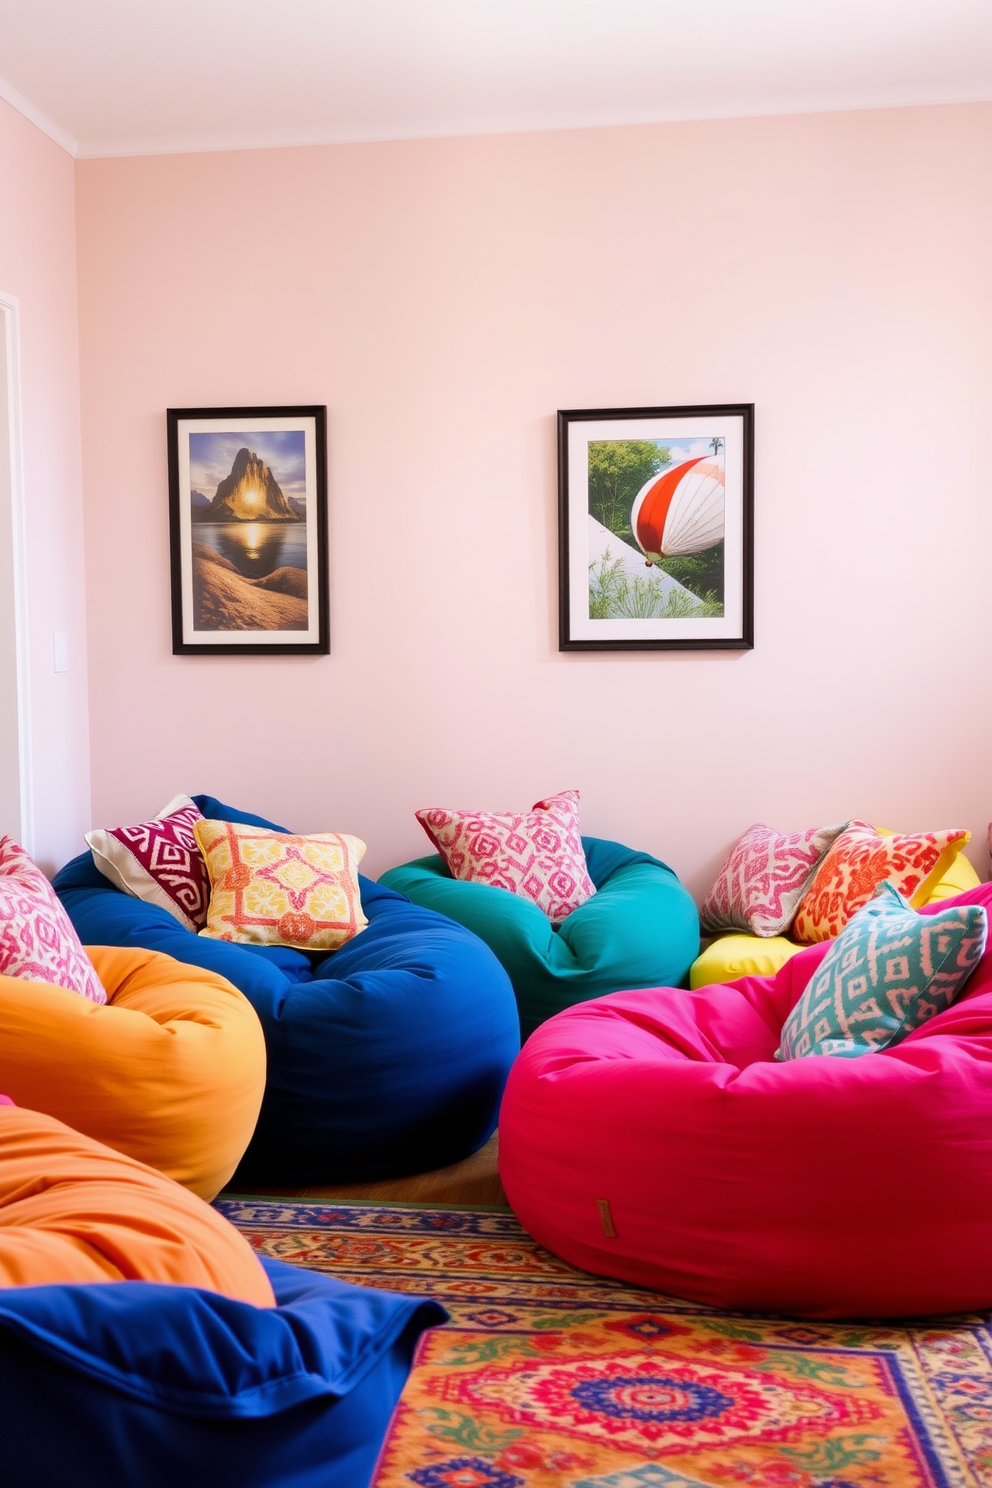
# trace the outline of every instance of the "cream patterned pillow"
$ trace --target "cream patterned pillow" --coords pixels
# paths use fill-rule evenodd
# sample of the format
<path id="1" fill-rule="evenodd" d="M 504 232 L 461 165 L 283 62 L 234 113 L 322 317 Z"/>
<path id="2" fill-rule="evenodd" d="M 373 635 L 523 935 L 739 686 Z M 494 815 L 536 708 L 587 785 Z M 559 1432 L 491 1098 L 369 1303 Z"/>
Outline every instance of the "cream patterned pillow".
<path id="1" fill-rule="evenodd" d="M 178 794 L 152 819 L 132 826 L 109 829 L 95 829 L 85 834 L 97 868 L 113 883 L 124 892 L 168 911 L 187 929 L 196 932 L 205 924 L 210 887 L 204 859 L 193 830 L 195 821 L 202 819 L 200 811 L 190 797 Z"/>
<path id="2" fill-rule="evenodd" d="M 201 819 L 194 824 L 196 838 L 204 855 L 211 886 L 207 923 L 200 934 L 208 938 L 262 945 L 285 945 L 309 951 L 333 951 L 358 934 L 368 923 L 361 906 L 358 869 L 366 844 L 352 835 L 331 833 L 300 836 L 237 823 Z"/>
<path id="3" fill-rule="evenodd" d="M 704 901 L 700 913 L 702 930 L 708 934 L 740 929 L 761 937 L 773 937 L 785 934 L 820 862 L 846 824 L 826 826 L 785 834 L 759 823 L 751 827 L 737 842 Z"/>

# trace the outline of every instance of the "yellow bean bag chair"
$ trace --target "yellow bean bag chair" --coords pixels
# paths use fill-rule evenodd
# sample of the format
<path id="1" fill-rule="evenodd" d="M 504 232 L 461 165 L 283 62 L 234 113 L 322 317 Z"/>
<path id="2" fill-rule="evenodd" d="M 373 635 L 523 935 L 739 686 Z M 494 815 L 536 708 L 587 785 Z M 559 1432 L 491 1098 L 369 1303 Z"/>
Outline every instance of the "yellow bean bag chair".
<path id="1" fill-rule="evenodd" d="M 36 1111 L 0 1105 L 0 1287 L 88 1282 L 147 1281 L 198 1287 L 262 1307 L 275 1305 L 269 1278 L 246 1240 L 214 1210 L 172 1180 Z"/>
<path id="2" fill-rule="evenodd" d="M 88 946 L 88 952 L 109 998 L 104 1007 L 61 987 L 0 975 L 0 1088 L 18 1105 L 42 1112 L 173 1179 L 202 1198 L 212 1199 L 232 1175 L 252 1136 L 262 1100 L 266 1070 L 264 1038 L 257 1015 L 247 999 L 225 979 L 155 952 Z"/>
<path id="3" fill-rule="evenodd" d="M 806 947 L 783 936 L 763 938 L 745 933 L 732 933 L 717 937 L 701 954 L 690 969 L 690 988 L 694 990 L 714 984 L 732 982 L 746 976 L 770 977 L 775 975 L 788 960 Z M 953 897 L 979 884 L 980 880 L 973 866 L 963 853 L 958 853 L 932 890 L 926 902 L 930 903 Z"/>

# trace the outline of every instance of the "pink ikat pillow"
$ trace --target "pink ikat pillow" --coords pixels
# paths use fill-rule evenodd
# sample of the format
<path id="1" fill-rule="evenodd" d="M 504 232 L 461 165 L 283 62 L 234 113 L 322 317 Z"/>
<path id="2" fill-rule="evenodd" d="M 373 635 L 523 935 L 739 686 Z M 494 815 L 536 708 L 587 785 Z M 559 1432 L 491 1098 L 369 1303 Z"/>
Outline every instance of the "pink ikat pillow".
<path id="1" fill-rule="evenodd" d="M 80 994 L 98 1004 L 106 1004 L 106 993 L 65 911 L 48 881 L 26 852 L 8 835 L 0 838 L 0 975 L 53 984 Z"/>
<path id="2" fill-rule="evenodd" d="M 701 928 L 706 935 L 731 930 L 744 930 L 763 938 L 786 934 L 820 862 L 847 824 L 834 825 L 785 834 L 759 823 L 751 827 L 736 844 L 700 908 Z"/>
<path id="3" fill-rule="evenodd" d="M 579 791 L 570 789 L 537 802 L 529 813 L 492 813 L 434 808 L 418 811 L 415 815 L 456 879 L 488 884 L 534 902 L 554 923 L 563 920 L 596 892 L 588 872 L 579 826 Z"/>

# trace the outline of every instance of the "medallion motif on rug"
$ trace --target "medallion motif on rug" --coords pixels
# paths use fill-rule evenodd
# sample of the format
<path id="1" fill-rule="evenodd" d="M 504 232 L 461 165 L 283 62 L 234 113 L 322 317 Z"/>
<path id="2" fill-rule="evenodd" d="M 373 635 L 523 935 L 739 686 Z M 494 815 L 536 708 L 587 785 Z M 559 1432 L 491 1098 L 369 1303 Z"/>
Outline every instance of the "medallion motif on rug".
<path id="1" fill-rule="evenodd" d="M 451 1323 L 424 1336 L 382 1453 L 374 1488 L 992 1488 L 992 1337 L 988 1318 L 975 1316 L 903 1325 L 804 1322 L 715 1311 L 575 1270 L 535 1244 L 507 1212 L 226 1198 L 217 1205 L 261 1253 L 367 1285 L 434 1296 L 451 1311 Z"/>

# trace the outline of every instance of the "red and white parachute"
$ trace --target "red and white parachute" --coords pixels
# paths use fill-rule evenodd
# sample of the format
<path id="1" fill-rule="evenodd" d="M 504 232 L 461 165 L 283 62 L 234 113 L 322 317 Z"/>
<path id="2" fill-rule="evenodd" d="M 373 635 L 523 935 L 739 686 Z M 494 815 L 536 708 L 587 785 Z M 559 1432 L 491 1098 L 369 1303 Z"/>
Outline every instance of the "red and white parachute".
<path id="1" fill-rule="evenodd" d="M 689 460 L 650 479 L 641 489 L 634 501 L 630 520 L 635 539 L 651 565 L 662 558 L 697 553 L 718 543 L 724 536 L 725 477 L 722 462 L 710 456 L 701 456 Z"/>

